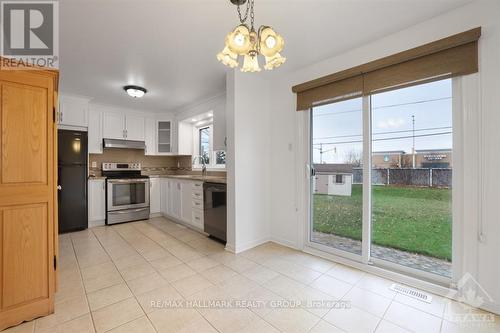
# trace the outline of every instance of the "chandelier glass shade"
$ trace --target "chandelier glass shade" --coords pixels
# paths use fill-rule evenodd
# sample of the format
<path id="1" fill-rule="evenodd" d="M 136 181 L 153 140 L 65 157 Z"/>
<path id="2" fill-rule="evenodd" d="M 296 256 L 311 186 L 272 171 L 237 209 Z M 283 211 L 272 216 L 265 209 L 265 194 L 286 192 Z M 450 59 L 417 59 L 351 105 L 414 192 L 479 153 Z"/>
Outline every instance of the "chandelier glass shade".
<path id="1" fill-rule="evenodd" d="M 283 64 L 287 59 L 280 54 L 284 46 L 284 39 L 269 26 L 262 26 L 255 32 L 253 21 L 254 17 L 253 12 L 253 6 L 254 0 L 248 0 L 246 13 L 243 18 L 238 4 L 238 12 L 241 24 L 234 28 L 225 38 L 225 47 L 221 52 L 217 54 L 217 58 L 220 62 L 229 67 L 234 68 L 238 67 L 240 64 L 238 60 L 239 56 L 243 58 L 243 65 L 240 70 L 243 72 L 257 72 L 261 71 L 259 64 L 258 56 L 262 55 L 265 59 L 264 69 L 271 70 Z M 246 23 L 247 18 L 250 13 L 250 28 Z"/>

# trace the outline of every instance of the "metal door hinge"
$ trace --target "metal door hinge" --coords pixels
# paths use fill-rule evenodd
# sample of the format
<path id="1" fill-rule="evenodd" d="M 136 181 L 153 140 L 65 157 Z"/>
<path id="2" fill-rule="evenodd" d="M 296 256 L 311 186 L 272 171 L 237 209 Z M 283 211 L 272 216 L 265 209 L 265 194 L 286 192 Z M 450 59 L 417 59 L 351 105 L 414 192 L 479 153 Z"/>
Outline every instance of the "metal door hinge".
<path id="1" fill-rule="evenodd" d="M 54 266 L 54 270 L 57 270 L 57 258 L 54 254 L 53 262 Z"/>

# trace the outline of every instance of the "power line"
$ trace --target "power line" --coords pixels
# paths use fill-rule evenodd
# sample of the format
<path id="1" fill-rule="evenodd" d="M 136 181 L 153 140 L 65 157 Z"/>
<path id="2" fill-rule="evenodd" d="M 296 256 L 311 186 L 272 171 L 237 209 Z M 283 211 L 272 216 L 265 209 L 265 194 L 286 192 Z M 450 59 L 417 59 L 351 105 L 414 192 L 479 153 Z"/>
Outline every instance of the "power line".
<path id="1" fill-rule="evenodd" d="M 364 135 L 362 134 L 357 134 L 353 135 L 343 135 L 337 136 L 321 137 L 313 138 L 313 140 L 328 139 L 338 138 L 355 137 L 361 137 Z M 410 130 L 404 130 L 392 131 L 382 132 L 372 133 L 372 135 L 377 135 L 394 134 L 399 133 L 412 132 L 411 128 Z M 448 127 L 437 127 L 429 128 L 415 129 L 415 132 L 423 131 L 438 130 L 445 129 L 449 129 L 453 128 L 450 126 L 446 126 Z"/>
<path id="2" fill-rule="evenodd" d="M 372 107 L 372 110 L 402 106 L 421 104 L 431 102 L 446 100 L 453 98 L 451 96 L 449 97 L 445 97 L 433 99 L 416 101 L 412 102 L 385 105 L 377 107 Z M 362 109 L 351 109 L 353 110 L 348 110 L 335 113 L 316 114 L 315 116 L 313 113 L 313 117 L 333 116 L 343 114 L 349 113 L 362 112 Z"/>
<path id="3" fill-rule="evenodd" d="M 372 139 L 372 141 L 384 141 L 393 140 L 406 139 L 416 137 L 427 137 L 432 136 L 445 135 L 452 134 L 451 130 L 450 132 L 442 132 L 436 133 L 426 134 L 411 136 L 406 136 L 394 137 L 386 138 Z M 335 145 L 342 144 L 357 143 L 361 143 L 364 141 L 362 140 L 357 140 L 355 141 L 334 142 L 331 142 L 313 143 L 313 145 L 320 145 L 318 144 L 327 145 Z"/>

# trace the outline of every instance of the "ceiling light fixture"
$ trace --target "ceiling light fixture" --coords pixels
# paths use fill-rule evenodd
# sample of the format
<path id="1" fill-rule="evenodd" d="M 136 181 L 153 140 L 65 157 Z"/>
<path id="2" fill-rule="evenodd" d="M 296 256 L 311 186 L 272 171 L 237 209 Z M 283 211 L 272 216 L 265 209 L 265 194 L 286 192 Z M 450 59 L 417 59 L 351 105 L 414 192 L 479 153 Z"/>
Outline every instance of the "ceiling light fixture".
<path id="1" fill-rule="evenodd" d="M 123 88 L 127 93 L 130 96 L 134 98 L 140 98 L 144 96 L 147 92 L 148 91 L 144 88 L 139 86 L 133 85 L 126 85 L 128 86 L 124 86 Z"/>
<path id="2" fill-rule="evenodd" d="M 234 68 L 239 66 L 238 56 L 243 56 L 243 65 L 241 69 L 242 72 L 259 72 L 261 69 L 258 62 L 258 55 L 264 55 L 266 62 L 264 69 L 271 70 L 283 64 L 287 60 L 278 53 L 281 52 L 284 46 L 284 39 L 269 26 L 260 26 L 256 33 L 254 26 L 254 0 L 229 0 L 236 6 L 240 23 L 235 29 L 226 36 L 225 41 L 225 46 L 222 52 L 217 54 L 217 58 L 220 62 L 229 67 Z M 246 11 L 242 17 L 240 6 L 246 4 Z M 250 27 L 245 23 L 250 16 Z"/>

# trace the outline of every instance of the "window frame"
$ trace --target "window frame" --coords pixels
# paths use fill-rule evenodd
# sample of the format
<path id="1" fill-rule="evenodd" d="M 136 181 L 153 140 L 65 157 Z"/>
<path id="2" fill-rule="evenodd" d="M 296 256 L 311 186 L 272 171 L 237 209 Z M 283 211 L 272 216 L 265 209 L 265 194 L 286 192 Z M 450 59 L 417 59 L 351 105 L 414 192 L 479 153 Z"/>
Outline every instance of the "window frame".
<path id="1" fill-rule="evenodd" d="M 311 241 L 312 225 L 312 178 L 310 170 L 302 186 L 297 188 L 297 196 L 303 199 L 303 204 L 306 209 L 303 218 L 304 223 L 301 228 L 303 247 L 305 252 L 324 256 L 343 263 L 371 272 L 376 272 L 403 283 L 409 284 L 417 279 L 422 283 L 428 283 L 434 287 L 438 286 L 447 288 L 455 283 L 463 274 L 463 264 L 461 260 L 464 246 L 461 242 L 464 234 L 463 214 L 461 202 L 464 195 L 463 186 L 464 151 L 463 138 L 464 133 L 463 114 L 468 110 L 464 110 L 462 103 L 462 97 L 471 94 L 462 88 L 463 76 L 451 78 L 453 111 L 452 117 L 453 135 L 453 168 L 452 217 L 453 221 L 452 236 L 452 278 L 445 277 L 375 258 L 371 256 L 371 241 L 362 241 L 362 255 L 356 254 L 330 247 Z M 371 240 L 372 212 L 372 174 L 371 170 L 372 160 L 372 114 L 371 101 L 372 95 L 361 96 L 363 105 L 363 227 L 362 240 Z M 312 134 L 312 118 L 313 112 L 311 107 L 300 119 L 300 131 L 298 135 L 303 151 L 297 160 L 305 163 L 308 170 L 312 168 L 313 159 L 311 146 Z M 477 79 L 466 77 L 465 82 L 472 81 L 472 86 Z M 436 288 L 429 291 L 439 293 Z M 474 74 L 469 77 L 478 77 L 478 74 Z M 304 181 L 303 177 L 299 182 Z M 417 286 L 422 287 L 421 283 Z"/>
<path id="2" fill-rule="evenodd" d="M 196 156 L 200 156 L 200 150 L 201 146 L 200 135 L 202 129 L 209 128 L 209 162 L 206 166 L 207 170 L 220 171 L 225 171 L 226 167 L 226 164 L 216 164 L 216 153 L 218 152 L 213 149 L 213 123 L 208 123 L 201 125 L 197 126 L 193 126 L 193 154 L 192 169 L 195 170 L 201 170 L 203 166 L 200 162 L 199 158 L 196 159 L 196 165 L 194 162 Z"/>

